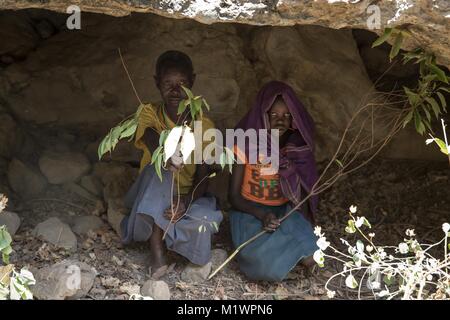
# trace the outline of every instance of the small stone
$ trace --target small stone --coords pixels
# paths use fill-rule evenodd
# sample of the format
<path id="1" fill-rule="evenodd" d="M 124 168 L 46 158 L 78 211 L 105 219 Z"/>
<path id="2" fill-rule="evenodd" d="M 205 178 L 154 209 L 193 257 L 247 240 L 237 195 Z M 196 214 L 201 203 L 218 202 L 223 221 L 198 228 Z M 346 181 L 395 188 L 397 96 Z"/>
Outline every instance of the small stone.
<path id="1" fill-rule="evenodd" d="M 86 234 L 90 231 L 94 231 L 104 226 L 103 220 L 96 216 L 79 216 L 81 217 L 76 217 L 73 222 L 72 228 L 73 232 L 77 234 L 78 235 L 82 235 Z"/>
<path id="2" fill-rule="evenodd" d="M 188 264 L 183 271 L 181 275 L 181 279 L 184 281 L 189 282 L 201 282 L 205 280 L 206 280 L 210 273 L 212 268 L 212 263 L 211 261 L 209 262 L 203 266 L 199 266 L 191 264 Z"/>
<path id="3" fill-rule="evenodd" d="M 121 236 L 120 225 L 127 211 L 123 203 L 123 200 L 119 198 L 120 199 L 108 199 L 108 204 L 107 217 L 108 221 L 111 226 L 116 232 L 119 236 L 120 234 Z"/>
<path id="4" fill-rule="evenodd" d="M 91 166 L 89 161 L 84 154 L 71 152 L 53 152 L 47 151 L 39 160 L 39 166 L 41 171 L 51 184 L 62 184 L 76 181 L 90 170 Z"/>
<path id="5" fill-rule="evenodd" d="M 95 203 L 95 207 L 93 211 L 92 210 L 92 214 L 96 216 L 100 216 L 106 212 L 106 209 L 103 201 L 101 200 L 97 200 Z"/>
<path id="6" fill-rule="evenodd" d="M 78 195 L 83 198 L 92 202 L 92 203 L 96 203 L 99 200 L 98 197 L 92 194 L 88 191 L 74 182 L 71 182 L 64 184 L 63 188 L 68 191 Z"/>
<path id="7" fill-rule="evenodd" d="M 108 276 L 109 277 L 105 277 L 101 278 L 101 282 L 103 286 L 110 288 L 114 288 L 119 286 L 120 282 L 120 280 L 119 279 L 114 277 Z"/>
<path id="8" fill-rule="evenodd" d="M 97 275 L 97 271 L 85 263 L 75 260 L 66 260 L 51 266 L 42 268 L 35 272 L 33 272 L 36 280 L 36 285 L 30 287 L 30 289 L 36 298 L 42 300 L 52 300 L 79 299 L 85 297 L 94 284 L 94 280 Z"/>
<path id="9" fill-rule="evenodd" d="M 21 223 L 21 219 L 20 218 L 16 213 L 7 211 L 2 211 L 4 212 L 0 212 L 0 226 L 5 225 L 8 231 L 11 236 L 14 236 L 17 231 L 19 228 Z"/>
<path id="10" fill-rule="evenodd" d="M 211 257 L 212 269 L 214 270 L 218 268 L 228 257 L 228 255 L 226 251 L 222 249 L 213 249 L 211 252 Z"/>
<path id="11" fill-rule="evenodd" d="M 75 235 L 72 231 L 68 225 L 62 222 L 56 217 L 52 217 L 41 223 L 36 226 L 33 232 L 34 235 L 38 237 L 42 237 L 44 240 L 62 248 L 73 251 L 76 251 L 77 245 L 77 240 Z"/>
<path id="12" fill-rule="evenodd" d="M 170 290 L 168 285 L 166 282 L 159 280 L 158 281 L 152 280 L 147 280 L 143 285 L 140 291 L 142 296 L 146 296 L 151 297 L 155 300 L 170 300 L 171 296 Z"/>
<path id="13" fill-rule="evenodd" d="M 140 294 L 140 286 L 136 284 L 132 284 L 128 282 L 126 282 L 119 288 L 121 291 L 126 293 L 131 296 L 132 295 L 136 295 Z"/>
<path id="14" fill-rule="evenodd" d="M 21 197 L 26 198 L 33 197 L 43 192 L 47 184 L 45 179 L 38 171 L 31 168 L 21 161 L 17 159 L 13 159 L 9 164 L 7 173 L 8 181 L 12 189 L 20 195 Z"/>

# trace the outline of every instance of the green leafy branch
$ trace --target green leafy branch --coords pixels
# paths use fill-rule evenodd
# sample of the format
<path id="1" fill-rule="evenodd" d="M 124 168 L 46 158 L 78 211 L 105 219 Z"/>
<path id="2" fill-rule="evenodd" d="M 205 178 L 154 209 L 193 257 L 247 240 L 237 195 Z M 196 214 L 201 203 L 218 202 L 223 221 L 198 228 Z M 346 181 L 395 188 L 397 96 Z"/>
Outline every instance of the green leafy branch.
<path id="1" fill-rule="evenodd" d="M 421 47 L 403 54 L 403 65 L 412 61 L 416 64 L 419 64 L 419 69 L 420 75 L 417 86 L 414 88 L 402 87 L 408 99 L 411 109 L 404 119 L 403 128 L 412 121 L 418 133 L 422 135 L 427 131 L 434 133 L 431 126 L 432 114 L 438 119 L 442 114 L 447 112 L 447 105 L 444 93 L 450 93 L 449 78 L 443 70 L 436 65 L 436 59 L 434 55 L 424 51 Z M 399 54 L 401 46 L 405 37 L 409 36 L 408 30 L 401 30 L 393 28 L 386 28 L 383 34 L 373 43 L 372 47 L 376 47 L 387 41 L 388 39 L 393 38 L 393 44 L 389 56 L 391 61 Z"/>

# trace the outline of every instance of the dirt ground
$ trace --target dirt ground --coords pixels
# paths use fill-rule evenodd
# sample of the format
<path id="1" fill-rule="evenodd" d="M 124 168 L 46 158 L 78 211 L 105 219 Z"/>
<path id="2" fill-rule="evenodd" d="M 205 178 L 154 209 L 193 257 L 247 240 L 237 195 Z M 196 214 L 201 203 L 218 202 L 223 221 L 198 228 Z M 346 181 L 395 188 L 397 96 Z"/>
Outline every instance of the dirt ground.
<path id="1" fill-rule="evenodd" d="M 320 196 L 320 206 L 316 216 L 317 222 L 333 245 L 340 246 L 339 238 L 344 237 L 352 243 L 352 237 L 348 237 L 343 231 L 348 219 L 347 212 L 350 205 L 357 205 L 359 215 L 367 216 L 373 227 L 371 231 L 376 234 L 375 243 L 382 241 L 383 245 L 396 244 L 403 240 L 406 228 L 414 228 L 419 241 L 429 243 L 440 239 L 442 222 L 450 222 L 450 168 L 445 161 L 440 163 L 382 160 L 376 160 L 352 174 L 341 178 L 335 185 Z M 21 204 L 16 210 L 23 219 L 19 233 L 14 237 L 12 261 L 19 267 L 26 266 L 37 268 L 49 265 L 70 257 L 83 261 L 95 268 L 99 273 L 91 290 L 85 299 L 129 299 L 129 295 L 123 291 L 127 285 L 141 285 L 148 279 L 147 272 L 149 257 L 149 250 L 147 245 L 135 245 L 124 247 L 113 230 L 108 228 L 78 239 L 78 251 L 74 253 L 67 253 L 41 241 L 32 236 L 32 229 L 38 223 L 49 217 L 56 216 L 66 220 L 78 215 L 86 215 L 94 208 L 75 195 L 68 194 L 55 187 L 48 190 L 44 198 Z M 239 270 L 235 259 L 226 268 L 209 281 L 194 284 L 181 281 L 180 274 L 186 264 L 186 260 L 174 254 L 169 254 L 173 270 L 162 279 L 168 283 L 173 299 L 327 299 L 323 285 L 326 280 L 339 266 L 329 262 L 316 276 L 307 278 L 302 267 L 297 266 L 282 283 L 250 282 Z M 225 219 L 213 242 L 213 248 L 222 248 L 230 254 L 232 250 L 227 216 L 225 212 Z M 356 293 L 348 289 L 342 283 L 335 285 L 336 299 L 356 298 Z M 119 279 L 107 287 L 101 279 Z"/>

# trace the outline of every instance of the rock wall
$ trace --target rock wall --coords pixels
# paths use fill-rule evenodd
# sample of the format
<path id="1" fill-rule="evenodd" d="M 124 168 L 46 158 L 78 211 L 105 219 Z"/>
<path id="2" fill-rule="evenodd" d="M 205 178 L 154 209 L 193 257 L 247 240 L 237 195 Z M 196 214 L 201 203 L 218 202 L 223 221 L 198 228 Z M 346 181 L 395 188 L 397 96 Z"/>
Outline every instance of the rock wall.
<path id="1" fill-rule="evenodd" d="M 59 153 L 68 154 L 76 153 L 86 155 L 91 164 L 97 162 L 96 151 L 99 141 L 113 125 L 136 110 L 138 103 L 121 63 L 118 51 L 120 47 L 141 100 L 158 102 L 159 96 L 153 81 L 155 59 L 166 49 L 180 49 L 192 57 L 197 76 L 194 92 L 205 96 L 212 107 L 210 115 L 220 129 L 233 127 L 251 105 L 259 87 L 267 81 L 274 79 L 285 81 L 292 85 L 316 122 L 317 138 L 317 160 L 327 159 L 334 150 L 340 134 L 363 98 L 374 89 L 372 80 L 382 68 L 387 68 L 388 44 L 373 51 L 368 50 L 375 34 L 347 29 L 338 30 L 317 26 L 292 26 L 286 27 L 252 26 L 236 24 L 202 24 L 189 19 L 177 20 L 149 14 L 135 14 L 123 17 L 113 17 L 89 13 L 83 14 L 83 27 L 79 30 L 69 31 L 65 26 L 66 15 L 40 10 L 0 11 L 0 35 L 5 41 L 0 41 L 0 118 L 3 124 L 0 130 L 0 174 L 0 179 L 6 180 L 6 171 L 27 166 L 10 185 L 20 185 L 20 181 L 30 176 L 38 183 L 22 193 L 29 195 L 29 189 L 40 190 L 46 186 L 41 173 L 45 175 L 50 185 L 49 174 L 42 171 L 42 158 L 49 154 Z M 402 146 L 393 148 L 384 155 L 403 158 L 444 160 L 435 148 L 426 147 L 422 138 L 410 130 L 397 142 Z M 121 143 L 112 156 L 113 160 L 136 164 L 141 156 L 131 144 Z M 388 75 L 387 88 L 397 80 L 408 81 L 417 75 L 417 69 L 396 69 Z"/>
<path id="2" fill-rule="evenodd" d="M 404 49 L 412 49 L 419 45 L 427 48 L 438 56 L 438 62 L 450 68 L 450 2 L 446 0 L 300 0 L 240 0 L 236 1 L 224 0 L 105 0 L 98 1 L 88 0 L 61 0 L 45 1 L 23 0 L 1 0 L 0 9 L 41 8 L 65 13 L 69 5 L 78 5 L 83 12 L 94 12 L 117 16 L 126 16 L 133 12 L 155 13 L 162 16 L 181 19 L 187 18 L 208 24 L 219 22 L 234 22 L 253 25 L 261 25 L 284 26 L 300 24 L 319 25 L 335 29 L 344 28 L 373 29 L 368 23 L 374 13 L 379 13 L 379 27 L 374 31 L 380 34 L 385 27 L 392 27 L 399 26 L 407 28 L 412 35 L 404 43 Z"/>

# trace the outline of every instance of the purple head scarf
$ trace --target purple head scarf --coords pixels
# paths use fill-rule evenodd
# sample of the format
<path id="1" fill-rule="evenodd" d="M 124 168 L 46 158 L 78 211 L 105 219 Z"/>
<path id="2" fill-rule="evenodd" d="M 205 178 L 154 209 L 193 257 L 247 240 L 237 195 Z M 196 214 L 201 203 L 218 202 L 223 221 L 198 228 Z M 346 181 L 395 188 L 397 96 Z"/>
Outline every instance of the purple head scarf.
<path id="1" fill-rule="evenodd" d="M 281 96 L 288 108 L 292 117 L 292 122 L 291 126 L 294 131 L 290 135 L 287 142 L 280 152 L 279 157 L 280 168 L 279 169 L 281 189 L 283 193 L 294 205 L 298 204 L 305 195 L 302 195 L 302 189 L 309 194 L 318 177 L 314 153 L 314 143 L 313 139 L 314 129 L 314 124 L 311 117 L 290 86 L 282 82 L 276 81 L 271 81 L 263 86 L 259 92 L 253 106 L 241 121 L 237 124 L 236 129 L 270 129 L 270 125 L 268 113 L 277 97 Z M 305 217 L 312 222 L 314 222 L 314 216 L 313 215 L 317 208 L 318 202 L 318 197 L 314 196 L 309 199 L 310 211 Z M 268 137 L 268 144 L 267 149 L 270 150 L 270 137 Z"/>

